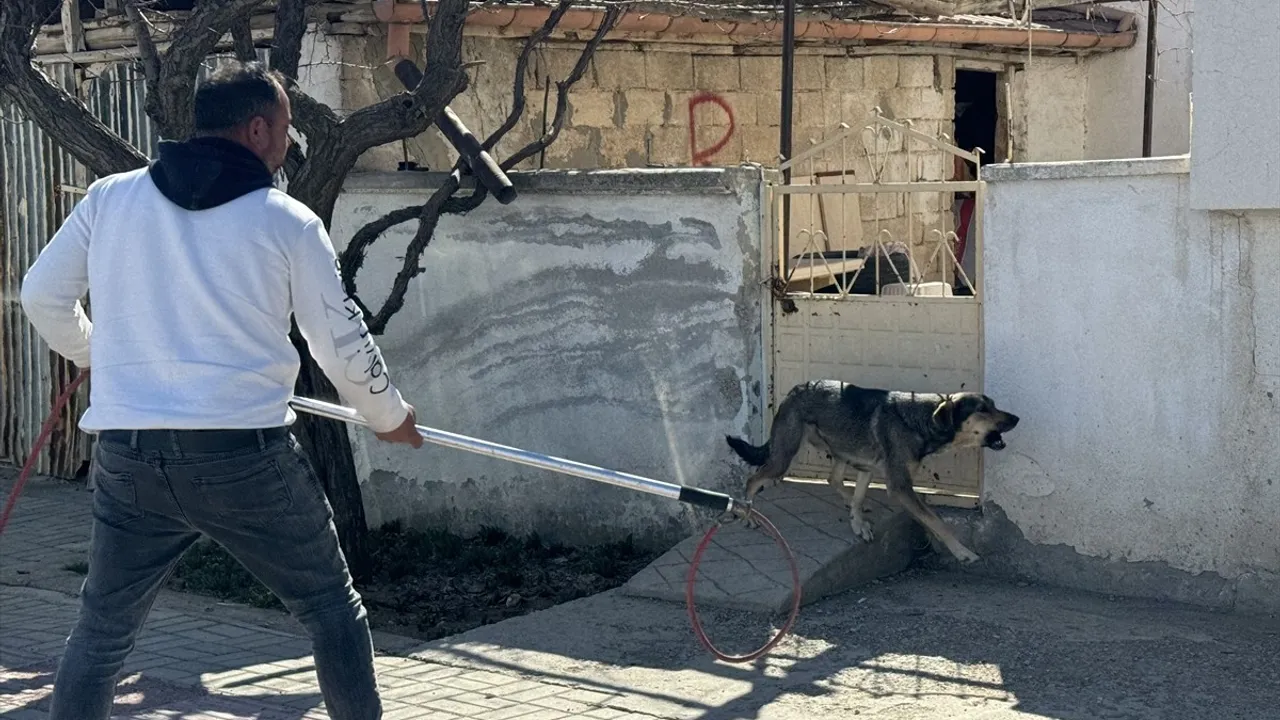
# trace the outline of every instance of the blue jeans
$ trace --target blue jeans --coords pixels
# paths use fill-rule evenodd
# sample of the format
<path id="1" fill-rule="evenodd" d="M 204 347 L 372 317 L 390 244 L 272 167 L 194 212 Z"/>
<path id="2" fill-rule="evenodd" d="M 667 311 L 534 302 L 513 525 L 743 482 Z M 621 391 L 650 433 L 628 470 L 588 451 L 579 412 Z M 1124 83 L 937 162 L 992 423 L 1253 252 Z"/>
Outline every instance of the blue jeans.
<path id="1" fill-rule="evenodd" d="M 78 622 L 69 637 L 58 669 L 49 720 L 108 720 L 122 667 L 159 591 L 182 554 L 204 533 L 222 545 L 283 602 L 311 635 L 317 677 L 329 715 L 336 720 L 380 719 L 382 712 L 373 665 L 373 647 L 365 609 L 353 585 L 321 483 L 295 438 L 284 427 L 259 430 L 170 431 L 111 431 L 100 434 L 93 453 L 90 476 L 93 489 L 93 527 Z"/>

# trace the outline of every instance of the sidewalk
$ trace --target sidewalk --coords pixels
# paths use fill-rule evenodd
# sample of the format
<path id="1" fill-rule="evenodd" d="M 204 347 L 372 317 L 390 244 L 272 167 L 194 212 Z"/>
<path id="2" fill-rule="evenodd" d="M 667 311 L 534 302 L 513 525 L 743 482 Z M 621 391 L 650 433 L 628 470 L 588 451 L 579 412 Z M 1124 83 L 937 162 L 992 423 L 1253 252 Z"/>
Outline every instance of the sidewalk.
<path id="1" fill-rule="evenodd" d="M 859 591 L 806 606 L 793 636 L 752 666 L 715 663 L 693 640 L 683 606 L 609 592 L 428 644 L 378 634 L 378 674 L 384 690 L 386 717 L 431 720 L 811 720 L 951 720 L 957 718 L 984 720 L 1264 720 L 1280 705 L 1280 626 L 1274 619 L 1220 615 L 1172 605 L 1121 600 L 1049 588 L 1001 583 L 965 575 L 914 571 Z M 324 718 L 306 642 L 296 624 L 284 615 L 165 592 L 150 617 L 117 695 L 116 717 L 143 720 L 295 720 Z M 83 558 L 88 494 L 61 483 L 32 484 L 0 546 L 0 718 L 43 720 L 55 662 L 74 617 L 79 576 L 60 568 Z M 707 612 L 703 620 L 716 641 L 740 653 L 764 640 L 764 619 L 735 612 Z"/>
<path id="2" fill-rule="evenodd" d="M 187 720 L 306 720 L 327 718 L 315 679 L 309 643 L 291 617 L 278 613 L 228 605 L 165 591 L 157 603 L 128 662 L 116 702 L 117 717 L 144 720 L 180 718 Z M 63 569 L 83 559 L 88 540 L 90 493 L 59 482 L 31 481 L 4 536 L 0 536 L 0 717 L 22 720 L 43 720 L 62 643 L 76 619 L 79 574 Z M 610 694 L 583 690 L 573 685 L 530 681 L 517 672 L 498 673 L 380 653 L 376 661 L 386 720 L 409 718 L 496 720 L 556 720 L 573 717 L 601 720 L 652 720 L 652 716 L 608 708 Z M 377 633 L 379 652 L 407 651 L 423 645 L 412 639 Z M 6 477 L 0 487 L 5 496 L 12 484 Z"/>
<path id="3" fill-rule="evenodd" d="M 327 718 L 314 679 L 309 643 L 300 637 L 236 622 L 158 609 L 152 616 L 126 668 L 126 679 L 118 691 L 116 706 L 117 717 L 149 720 L 178 717 L 191 720 L 310 720 Z M 376 662 L 387 719 L 410 718 L 500 720 L 519 717 L 525 720 L 548 720 L 571 717 L 596 718 L 600 720 L 637 720 L 650 717 L 608 709 L 609 696 L 568 686 L 534 682 L 509 674 L 440 665 L 407 658 L 380 656 Z M 0 715 L 17 720 L 44 719 L 58 654 L 67 629 L 75 622 L 76 601 L 52 590 L 0 587 L 0 616 L 4 630 L 0 645 Z"/>

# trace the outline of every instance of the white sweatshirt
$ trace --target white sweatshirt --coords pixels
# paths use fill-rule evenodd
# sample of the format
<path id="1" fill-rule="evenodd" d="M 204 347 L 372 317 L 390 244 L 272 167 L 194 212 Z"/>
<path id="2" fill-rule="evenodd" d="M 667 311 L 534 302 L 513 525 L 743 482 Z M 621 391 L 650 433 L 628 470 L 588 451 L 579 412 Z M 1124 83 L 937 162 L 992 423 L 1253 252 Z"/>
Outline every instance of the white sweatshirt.
<path id="1" fill-rule="evenodd" d="M 189 212 L 163 197 L 145 168 L 96 180 L 29 270 L 22 285 L 21 302 L 33 326 L 52 349 L 82 368 L 92 368 L 90 406 L 79 422 L 82 430 L 263 428 L 291 424 L 296 418 L 289 404 L 300 363 L 289 337 L 292 312 L 313 356 L 347 404 L 361 412 L 375 432 L 387 432 L 401 425 L 408 410 L 359 311 L 342 288 L 334 249 L 320 219 L 304 205 L 274 188 L 257 190 L 210 209 Z M 92 323 L 79 302 L 88 290 Z"/>

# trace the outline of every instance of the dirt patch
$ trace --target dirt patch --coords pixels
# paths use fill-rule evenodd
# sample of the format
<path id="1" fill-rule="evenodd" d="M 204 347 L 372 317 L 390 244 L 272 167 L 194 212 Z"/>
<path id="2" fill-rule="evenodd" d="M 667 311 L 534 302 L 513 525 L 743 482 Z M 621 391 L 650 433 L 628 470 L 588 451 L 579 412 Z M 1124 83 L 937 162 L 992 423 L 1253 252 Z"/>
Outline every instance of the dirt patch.
<path id="1" fill-rule="evenodd" d="M 359 588 L 375 629 L 429 641 L 618 587 L 655 558 L 659 553 L 641 550 L 630 541 L 585 547 L 573 547 L 543 542 L 536 534 L 519 539 L 497 529 L 487 529 L 469 538 L 444 532 L 407 530 L 394 523 L 371 533 L 373 579 Z M 219 545 L 204 540 L 186 552 L 168 583 L 171 589 L 200 594 L 261 608 L 284 609 L 277 599 Z"/>

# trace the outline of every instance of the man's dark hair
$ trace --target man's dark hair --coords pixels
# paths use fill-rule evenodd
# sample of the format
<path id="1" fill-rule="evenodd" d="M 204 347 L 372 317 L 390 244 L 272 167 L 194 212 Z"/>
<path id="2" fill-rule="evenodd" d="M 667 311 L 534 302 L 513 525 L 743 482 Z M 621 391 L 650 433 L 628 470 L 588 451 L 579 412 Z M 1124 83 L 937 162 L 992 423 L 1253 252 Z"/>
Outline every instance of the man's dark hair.
<path id="1" fill-rule="evenodd" d="M 196 89 L 194 104 L 194 128 L 197 134 L 222 133 L 241 126 L 256 116 L 272 114 L 279 102 L 279 93 L 286 87 L 283 76 L 277 71 L 270 70 L 261 62 L 233 62 L 217 70 Z"/>

